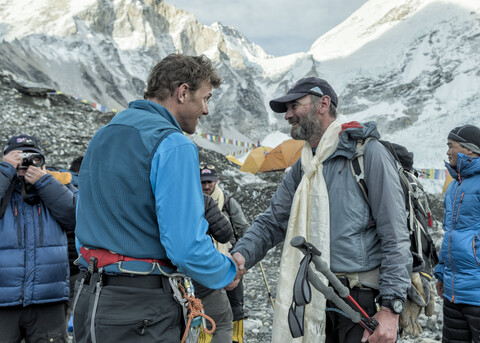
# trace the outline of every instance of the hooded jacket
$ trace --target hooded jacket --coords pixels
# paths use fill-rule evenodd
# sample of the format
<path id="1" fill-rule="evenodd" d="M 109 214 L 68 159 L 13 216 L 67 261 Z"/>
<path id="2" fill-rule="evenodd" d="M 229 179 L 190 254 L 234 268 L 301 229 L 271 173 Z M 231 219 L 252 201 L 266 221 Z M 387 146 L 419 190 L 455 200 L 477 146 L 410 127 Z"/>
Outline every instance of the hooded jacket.
<path id="1" fill-rule="evenodd" d="M 369 122 L 362 125 L 356 123 L 344 124 L 336 151 L 323 163 L 324 167 L 323 171 L 329 195 L 330 209 L 330 254 L 331 270 L 336 273 L 349 273 L 369 271 L 381 266 L 380 279 L 380 295 L 385 296 L 392 296 L 405 299 L 407 290 L 410 284 L 411 259 L 409 235 L 407 227 L 403 194 L 394 160 L 390 153 L 376 140 L 369 141 L 366 146 L 364 159 L 365 163 L 365 178 L 369 192 L 370 208 L 353 176 L 349 166 L 349 161 L 355 154 L 357 141 L 371 136 L 378 139 L 379 135 L 374 122 Z M 256 219 L 243 238 L 239 241 L 231 253 L 240 252 L 246 259 L 245 267 L 250 268 L 263 258 L 268 250 L 284 240 L 289 219 L 292 200 L 303 175 L 300 159 L 286 175 L 271 200 L 269 208 Z"/>
<path id="2" fill-rule="evenodd" d="M 16 179 L 14 189 L 7 206 L 4 215 L 0 220 L 0 307 L 48 303 L 68 300 L 69 294 L 69 270 L 67 246 L 67 241 L 65 231 L 75 229 L 75 219 L 76 194 L 56 180 L 48 173 L 35 183 L 29 193 L 30 197 L 38 196 L 40 200 L 33 204 L 29 204 L 23 200 L 20 190 L 20 183 Z M 7 162 L 0 162 L 0 198 L 2 203 L 12 181 L 16 178 L 17 170 Z"/>
<path id="3" fill-rule="evenodd" d="M 458 152 L 457 165 L 455 169 L 446 162 L 446 166 L 453 179 L 447 189 L 444 200 L 444 226 L 445 232 L 439 257 L 439 262 L 435 269 L 435 277 L 444 283 L 444 297 L 454 303 L 480 306 L 480 185 L 480 158 L 473 158 Z"/>

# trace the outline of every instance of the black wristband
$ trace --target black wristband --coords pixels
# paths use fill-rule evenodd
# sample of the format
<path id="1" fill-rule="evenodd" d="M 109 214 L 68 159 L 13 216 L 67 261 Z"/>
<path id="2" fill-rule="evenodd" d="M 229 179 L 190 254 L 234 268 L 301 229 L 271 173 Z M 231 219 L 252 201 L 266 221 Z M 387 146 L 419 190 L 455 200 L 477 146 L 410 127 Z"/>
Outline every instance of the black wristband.
<path id="1" fill-rule="evenodd" d="M 396 314 L 400 314 L 403 312 L 404 308 L 404 302 L 401 298 L 397 298 L 383 297 L 381 301 L 381 305 L 391 310 L 392 312 Z"/>

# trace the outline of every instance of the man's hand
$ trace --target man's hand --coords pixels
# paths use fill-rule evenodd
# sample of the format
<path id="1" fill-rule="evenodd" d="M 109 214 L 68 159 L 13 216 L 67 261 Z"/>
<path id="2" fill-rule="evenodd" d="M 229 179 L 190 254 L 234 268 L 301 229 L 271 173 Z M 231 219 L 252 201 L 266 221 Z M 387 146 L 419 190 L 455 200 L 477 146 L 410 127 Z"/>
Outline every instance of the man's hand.
<path id="1" fill-rule="evenodd" d="M 3 156 L 3 161 L 11 165 L 16 169 L 22 164 L 22 161 L 23 159 L 21 155 L 22 151 L 18 150 L 14 150 Z"/>
<path id="2" fill-rule="evenodd" d="M 25 181 L 33 185 L 35 183 L 47 173 L 44 166 L 41 168 L 36 167 L 32 165 L 30 165 L 27 170 L 25 174 Z"/>
<path id="3" fill-rule="evenodd" d="M 378 325 L 373 334 L 366 330 L 364 332 L 361 342 L 380 343 L 392 343 L 396 342 L 397 336 L 398 327 L 399 315 L 394 313 L 389 309 L 382 306 L 381 308 L 374 317 L 378 321 Z"/>
<path id="4" fill-rule="evenodd" d="M 240 279 L 234 279 L 230 284 L 225 287 L 224 286 L 225 290 L 229 291 L 235 289 L 238 285 L 240 281 Z"/>
<path id="5" fill-rule="evenodd" d="M 443 298 L 444 286 L 444 285 L 443 281 L 438 281 L 436 284 L 436 288 L 438 296 L 441 298 Z"/>
<path id="6" fill-rule="evenodd" d="M 228 253 L 227 256 L 232 259 L 236 266 L 237 271 L 236 275 L 234 279 L 230 284 L 225 287 L 226 290 L 231 290 L 237 287 L 240 281 L 241 277 L 246 274 L 246 270 L 244 266 L 245 262 L 245 261 L 242 255 L 237 252 L 232 257 L 232 255 Z"/>
<path id="7" fill-rule="evenodd" d="M 245 268 L 245 260 L 243 256 L 240 253 L 236 252 L 235 252 L 233 256 L 234 261 L 235 260 L 237 267 L 237 274 L 240 273 L 240 277 L 241 277 L 246 274 L 247 270 Z"/>

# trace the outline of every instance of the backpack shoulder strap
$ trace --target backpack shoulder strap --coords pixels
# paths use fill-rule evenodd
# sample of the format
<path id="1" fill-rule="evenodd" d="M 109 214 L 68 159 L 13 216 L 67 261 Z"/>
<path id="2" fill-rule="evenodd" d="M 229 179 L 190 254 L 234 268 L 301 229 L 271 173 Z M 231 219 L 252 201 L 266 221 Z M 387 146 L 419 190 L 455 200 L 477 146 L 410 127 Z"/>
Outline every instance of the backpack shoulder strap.
<path id="1" fill-rule="evenodd" d="M 230 217 L 230 202 L 229 204 L 230 197 L 229 193 L 228 193 L 224 191 L 224 203 L 222 211 L 225 210 Z"/>
<path id="2" fill-rule="evenodd" d="M 377 138 L 373 137 L 369 137 L 365 139 L 357 141 L 356 146 L 356 153 L 354 157 L 350 161 L 350 166 L 352 174 L 354 178 L 361 190 L 365 200 L 370 207 L 368 196 L 368 192 L 367 185 L 365 180 L 364 167 L 364 155 L 366 146 L 369 141 Z"/>

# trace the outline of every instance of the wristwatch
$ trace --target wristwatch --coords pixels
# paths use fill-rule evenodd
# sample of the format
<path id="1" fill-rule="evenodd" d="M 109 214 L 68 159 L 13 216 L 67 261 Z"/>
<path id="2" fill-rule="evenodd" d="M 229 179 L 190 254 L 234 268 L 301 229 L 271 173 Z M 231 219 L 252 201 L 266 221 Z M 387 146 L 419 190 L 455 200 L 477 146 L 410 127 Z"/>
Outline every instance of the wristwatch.
<path id="1" fill-rule="evenodd" d="M 382 298 L 381 305 L 386 307 L 390 309 L 393 313 L 397 314 L 401 314 L 403 312 L 404 308 L 404 302 L 402 299 L 398 298 Z"/>

